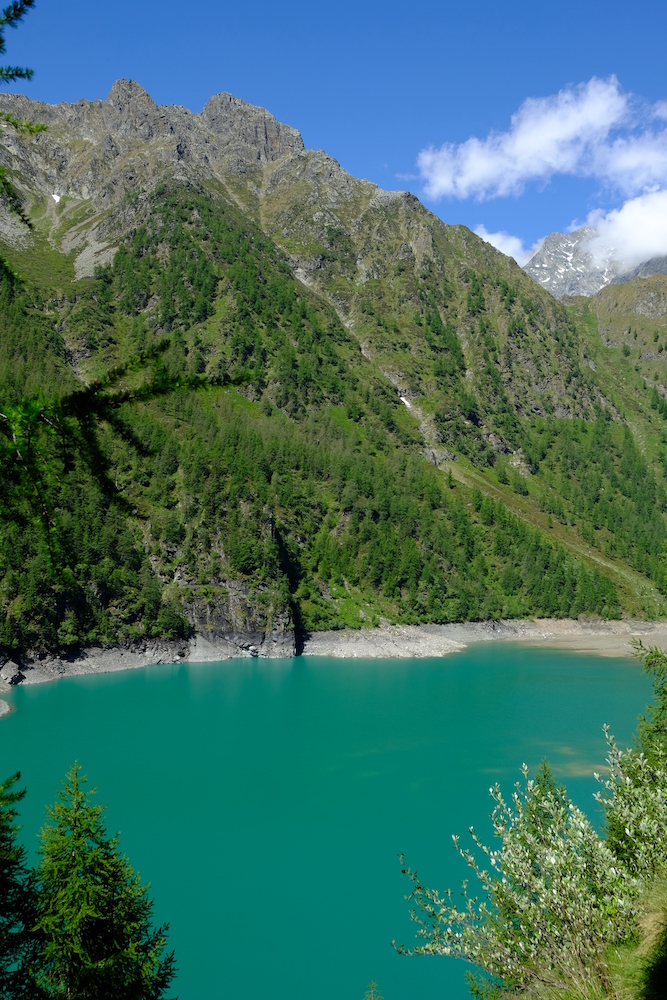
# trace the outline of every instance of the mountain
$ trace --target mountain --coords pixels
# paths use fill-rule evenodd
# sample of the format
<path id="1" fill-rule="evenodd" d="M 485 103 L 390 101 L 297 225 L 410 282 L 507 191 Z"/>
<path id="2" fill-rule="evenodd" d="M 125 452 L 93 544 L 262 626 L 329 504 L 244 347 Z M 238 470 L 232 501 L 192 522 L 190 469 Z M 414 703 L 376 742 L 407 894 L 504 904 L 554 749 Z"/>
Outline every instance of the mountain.
<path id="1" fill-rule="evenodd" d="M 630 349 L 639 364 L 661 360 L 662 349 L 667 336 L 667 275 L 657 273 L 647 278 L 639 277 L 630 278 L 623 282 L 610 284 L 588 299 L 586 306 L 588 313 L 594 315 L 602 342 L 609 347 Z M 660 382 L 665 378 L 659 367 L 650 374 L 657 375 Z"/>
<path id="2" fill-rule="evenodd" d="M 619 283 L 630 280 L 636 277 L 648 277 L 658 274 L 667 274 L 667 256 L 656 256 L 618 275 L 611 280 L 614 282 Z"/>
<path id="3" fill-rule="evenodd" d="M 602 248 L 594 246 L 598 233 L 593 227 L 583 227 L 569 234 L 553 233 L 548 236 L 540 248 L 523 267 L 526 273 L 558 299 L 580 295 L 591 296 L 610 283 L 623 283 L 635 277 L 648 277 L 655 274 L 667 274 L 667 257 L 654 257 L 630 269 L 618 257 L 613 248 Z"/>
<path id="4" fill-rule="evenodd" d="M 49 126 L 34 136 L 4 130 L 0 161 L 22 199 L 32 230 L 7 211 L 0 216 L 0 249 L 7 263 L 0 288 L 0 396 L 10 409 L 27 395 L 56 399 L 147 350 L 162 349 L 166 370 L 184 378 L 182 390 L 122 410 L 122 420 L 99 425 L 100 443 L 117 492 L 104 491 L 89 470 L 52 444 L 49 498 L 62 564 L 56 573 L 39 527 L 23 508 L 3 528 L 0 546 L 1 643 L 9 650 L 54 649 L 197 633 L 215 646 L 266 653 L 290 651 L 300 631 L 392 621 L 445 621 L 528 615 L 655 613 L 661 609 L 667 497 L 661 447 L 663 413 L 645 388 L 651 373 L 601 341 L 596 316 L 575 304 L 566 308 L 515 264 L 462 226 L 446 226 L 408 192 L 388 192 L 349 175 L 326 152 L 306 150 L 299 132 L 227 93 L 212 98 L 200 114 L 156 104 L 136 83 L 118 80 L 106 100 L 48 106 L 17 95 L 0 96 L 0 111 Z"/>
<path id="5" fill-rule="evenodd" d="M 51 285 L 57 273 L 62 281 L 91 277 L 97 264 L 109 262 L 126 236 L 150 213 L 150 200 L 162 180 L 214 189 L 256 224 L 283 250 L 296 279 L 325 296 L 362 344 L 363 353 L 379 363 L 390 381 L 409 397 L 434 375 L 421 359 L 422 349 L 405 351 L 415 337 L 425 339 L 413 314 L 424 309 L 425 293 L 414 280 L 427 282 L 453 326 L 469 325 L 468 318 L 488 309 L 536 292 L 516 265 L 460 226 L 445 226 L 407 192 L 387 192 L 347 174 L 326 153 L 305 150 L 299 133 L 277 122 L 270 114 L 225 94 L 212 98 L 199 116 L 182 108 L 158 107 L 135 82 L 117 81 L 106 100 L 51 107 L 6 94 L 0 98 L 1 111 L 45 122 L 49 130 L 30 139 L 8 135 L 1 162 L 29 202 L 37 227 L 32 235 L 11 217 L 5 219 L 5 240 L 22 273 Z M 525 412 L 583 413 L 595 398 L 572 369 L 566 346 L 553 335 L 542 342 L 539 376 L 534 359 L 510 333 L 513 367 L 500 366 L 501 382 Z M 536 313 L 567 339 L 565 314 L 546 297 L 532 304 Z M 473 280 L 472 271 L 493 270 L 495 283 L 484 293 Z M 383 311 L 394 317 L 386 330 L 382 320 Z M 504 344 L 507 318 L 497 331 Z M 476 377 L 478 365 L 471 365 L 468 379 Z M 483 353 L 470 344 L 470 356 Z M 420 276 L 433 269 L 431 279 Z M 513 281 L 511 294 L 504 287 Z"/>
<path id="6" fill-rule="evenodd" d="M 592 252 L 591 245 L 598 234 L 593 227 L 583 227 L 569 234 L 553 233 L 547 237 L 541 247 L 524 266 L 526 272 L 558 299 L 568 296 L 583 295 L 592 295 L 617 277 L 618 266 L 614 260 L 612 250 L 605 252 L 601 260 Z"/>

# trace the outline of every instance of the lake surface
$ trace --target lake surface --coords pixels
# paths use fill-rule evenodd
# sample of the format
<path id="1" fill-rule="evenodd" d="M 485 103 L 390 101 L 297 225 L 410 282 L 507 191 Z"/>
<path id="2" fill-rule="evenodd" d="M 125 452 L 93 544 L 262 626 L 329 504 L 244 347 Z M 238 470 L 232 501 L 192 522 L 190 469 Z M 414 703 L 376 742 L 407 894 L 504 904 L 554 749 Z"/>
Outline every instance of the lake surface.
<path id="1" fill-rule="evenodd" d="M 397 854 L 402 851 L 428 884 L 455 888 L 468 873 L 451 846 L 451 833 L 465 833 L 472 823 L 485 835 L 490 831 L 488 787 L 497 780 L 509 791 L 524 760 L 533 770 L 546 754 L 576 802 L 596 817 L 592 771 L 604 764 L 603 722 L 624 742 L 631 739 L 637 716 L 650 697 L 650 684 L 635 660 L 602 658 L 488 642 L 438 660 L 339 660 L 316 658 L 276 661 L 238 660 L 215 664 L 162 666 L 17 689 L 9 697 L 17 711 L 0 722 L 0 772 L 4 777 L 19 768 L 29 791 L 22 814 L 24 840 L 32 849 L 48 803 L 69 766 L 78 758 L 107 808 L 108 830 L 121 830 L 121 846 L 152 889 L 158 920 L 169 920 L 180 973 L 174 992 L 183 1000 L 223 997 L 232 1000 L 362 1000 L 368 980 L 376 979 L 385 1000 L 432 996 L 455 1000 L 467 997 L 462 964 L 452 959 L 399 957 L 389 942 L 414 940 Z"/>

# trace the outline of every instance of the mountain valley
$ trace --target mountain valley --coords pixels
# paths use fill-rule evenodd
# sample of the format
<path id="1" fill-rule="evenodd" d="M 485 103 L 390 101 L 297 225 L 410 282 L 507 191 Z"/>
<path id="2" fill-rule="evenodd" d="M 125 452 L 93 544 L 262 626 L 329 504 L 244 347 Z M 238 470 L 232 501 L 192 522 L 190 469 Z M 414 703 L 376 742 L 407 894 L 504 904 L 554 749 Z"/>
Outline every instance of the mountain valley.
<path id="1" fill-rule="evenodd" d="M 56 400 L 103 382 L 107 373 L 125 364 L 119 385 L 138 385 L 131 359 L 151 357 L 155 379 L 166 371 L 182 380 L 174 391 L 122 406 L 119 420 L 103 419 L 94 427 L 114 491 L 105 490 L 89 462 L 44 437 L 45 498 L 57 542 L 52 544 L 11 480 L 0 486 L 11 514 L 0 541 L 1 644 L 12 655 L 198 634 L 271 652 L 295 649 L 300 633 L 330 628 L 527 616 L 664 615 L 667 465 L 667 278 L 660 273 L 598 288 L 561 280 L 554 299 L 531 275 L 462 226 L 445 225 L 408 192 L 388 192 L 352 177 L 322 151 L 306 150 L 299 132 L 229 94 L 216 95 L 198 116 L 180 107 L 158 107 L 135 82 L 117 81 L 106 100 L 49 107 L 12 94 L 0 96 L 0 112 L 47 125 L 35 136 L 4 129 L 0 157 L 33 228 L 5 209 L 0 220 L 0 250 L 6 263 L 0 293 L 0 383 L 6 412 L 29 398 Z M 584 247 L 551 242 L 549 271 L 570 255 L 583 274 L 589 263 Z"/>

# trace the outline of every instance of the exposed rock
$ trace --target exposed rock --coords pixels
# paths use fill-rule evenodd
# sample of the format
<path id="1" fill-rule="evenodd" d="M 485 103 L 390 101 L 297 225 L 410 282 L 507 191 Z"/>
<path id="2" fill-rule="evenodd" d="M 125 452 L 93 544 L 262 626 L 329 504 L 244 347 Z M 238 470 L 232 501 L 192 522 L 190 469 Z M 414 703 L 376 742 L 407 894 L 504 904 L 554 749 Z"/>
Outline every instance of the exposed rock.
<path id="1" fill-rule="evenodd" d="M 556 298 L 579 295 L 590 296 L 609 283 L 617 276 L 619 266 L 614 259 L 612 250 L 605 251 L 601 259 L 591 252 L 591 243 L 598 233 L 591 227 L 584 227 L 569 234 L 553 233 L 546 238 L 541 248 L 524 266 L 524 270 Z"/>
<path id="2" fill-rule="evenodd" d="M 217 597 L 214 588 L 209 588 L 206 598 L 196 594 L 183 601 L 183 608 L 196 636 L 190 651 L 191 659 L 217 659 L 228 656 L 248 655 L 253 656 L 293 656 L 296 648 L 293 623 L 289 611 L 276 611 L 271 605 L 257 601 L 258 593 L 251 593 L 247 584 L 239 580 L 229 580 L 218 589 Z"/>
<path id="3" fill-rule="evenodd" d="M 598 233 L 593 227 L 583 227 L 569 234 L 553 233 L 548 236 L 540 249 L 524 266 L 524 270 L 557 298 L 594 295 L 601 289 L 612 284 L 620 284 L 638 277 L 646 278 L 658 274 L 667 274 L 667 256 L 657 256 L 629 269 L 613 248 L 597 249 L 592 253 L 592 244 Z"/>
<path id="4" fill-rule="evenodd" d="M 70 676 L 110 672 L 161 663 L 210 662 L 246 656 L 291 658 L 296 655 L 356 658 L 401 658 L 442 657 L 460 650 L 472 643 L 493 640 L 520 641 L 531 645 L 548 646 L 608 656 L 633 655 L 633 642 L 639 638 L 650 644 L 664 645 L 667 641 L 667 624 L 628 619 L 619 621 L 551 619 L 537 619 L 532 621 L 512 620 L 442 625 L 394 626 L 384 623 L 381 627 L 314 633 L 302 637 L 301 647 L 297 652 L 293 640 L 294 633 L 276 631 L 253 638 L 249 635 L 208 637 L 198 634 L 191 642 L 139 641 L 110 649 L 90 648 L 71 658 L 52 657 L 28 659 L 24 667 L 25 683 L 39 683 Z M 10 705 L 0 700 L 0 717 L 10 711 Z"/>
<path id="5" fill-rule="evenodd" d="M 604 342 L 610 346 L 619 346 L 625 343 L 633 350 L 638 344 L 645 344 L 642 355 L 645 360 L 658 361 L 657 346 L 653 337 L 662 337 L 667 329 L 667 276 L 657 273 L 647 278 L 635 277 L 621 284 L 611 284 L 602 289 L 591 299 L 590 308 L 596 315 L 600 333 Z"/>
<path id="6" fill-rule="evenodd" d="M 667 256 L 658 256 L 641 263 L 634 268 L 623 273 L 612 279 L 612 283 L 619 283 L 631 280 L 638 277 L 645 278 L 658 274 L 662 274 L 667 275 Z"/>
<path id="7" fill-rule="evenodd" d="M 41 683 L 69 676 L 96 674 L 136 668 L 163 663 L 216 661 L 239 657 L 282 658 L 297 655 L 294 629 L 283 629 L 279 623 L 269 632 L 195 635 L 192 640 L 141 640 L 119 644 L 110 648 L 92 647 L 68 656 L 49 655 L 42 657 L 28 653 L 21 667 L 6 684 L 24 683 L 29 684 Z"/>
<path id="8" fill-rule="evenodd" d="M 297 130 L 280 123 L 266 111 L 225 93 L 212 97 L 199 115 L 179 106 L 159 106 L 135 81 L 117 80 L 104 102 L 80 100 L 75 104 L 50 105 L 31 101 L 22 95 L 4 94 L 0 97 L 0 109 L 47 124 L 49 130 L 28 141 L 19 141 L 7 132 L 0 150 L 3 165 L 20 176 L 22 187 L 42 195 L 92 200 L 96 209 L 117 205 L 128 191 L 152 188 L 171 167 L 179 176 L 200 179 L 206 176 L 244 174 L 255 167 L 304 154 L 303 139 Z"/>
<path id="9" fill-rule="evenodd" d="M 552 647 L 607 656 L 631 656 L 634 652 L 633 642 L 639 638 L 652 645 L 663 645 L 667 640 L 667 624 L 635 620 L 618 621 L 555 619 L 537 619 L 533 621 L 511 620 L 441 625 L 395 626 L 317 633 L 307 636 L 303 643 L 303 655 L 362 658 L 401 658 L 440 657 L 457 651 L 472 643 L 492 640 L 519 641 L 531 645 Z"/>
<path id="10" fill-rule="evenodd" d="M 11 686 L 19 684 L 24 678 L 24 676 L 18 664 L 11 660 L 7 660 L 0 670 L 0 679 Z"/>

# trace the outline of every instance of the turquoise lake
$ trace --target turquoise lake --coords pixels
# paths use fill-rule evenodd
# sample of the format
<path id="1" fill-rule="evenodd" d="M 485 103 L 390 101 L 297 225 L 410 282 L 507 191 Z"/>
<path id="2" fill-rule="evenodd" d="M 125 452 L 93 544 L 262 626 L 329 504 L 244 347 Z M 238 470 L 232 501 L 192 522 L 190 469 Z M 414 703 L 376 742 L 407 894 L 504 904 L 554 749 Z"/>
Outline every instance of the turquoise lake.
<path id="1" fill-rule="evenodd" d="M 452 848 L 451 833 L 465 834 L 471 823 L 489 840 L 489 785 L 497 780 L 509 792 L 524 760 L 533 770 L 546 755 L 576 802 L 598 820 L 592 772 L 604 764 L 603 722 L 623 741 L 630 741 L 638 714 L 650 698 L 650 683 L 635 660 L 602 658 L 489 642 L 439 660 L 341 660 L 314 658 L 274 661 L 244 659 L 212 664 L 162 666 L 17 689 L 8 697 L 17 711 L 0 721 L 0 772 L 5 776 L 20 768 L 28 793 L 21 816 L 24 840 L 30 847 L 63 775 L 76 757 L 108 806 L 107 829 L 121 832 L 121 846 L 152 891 L 158 920 L 169 920 L 180 973 L 174 991 L 181 1000 L 265 1000 L 362 1000 L 368 980 L 376 980 L 385 1000 L 411 1000 L 416 996 L 460 1000 L 467 996 L 462 964 L 450 959 L 400 957 L 391 949 L 391 940 L 414 941 L 398 858 L 400 851 L 428 884 L 454 888 L 469 873 Z"/>

